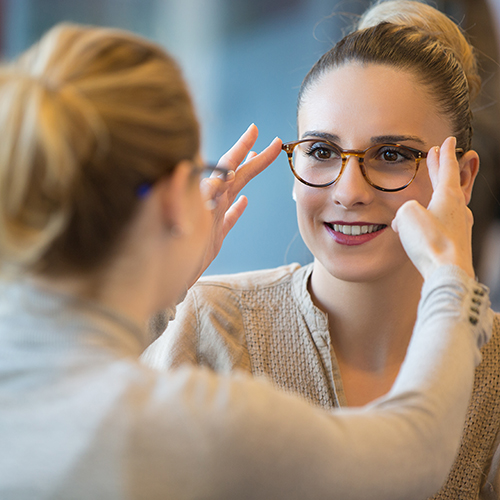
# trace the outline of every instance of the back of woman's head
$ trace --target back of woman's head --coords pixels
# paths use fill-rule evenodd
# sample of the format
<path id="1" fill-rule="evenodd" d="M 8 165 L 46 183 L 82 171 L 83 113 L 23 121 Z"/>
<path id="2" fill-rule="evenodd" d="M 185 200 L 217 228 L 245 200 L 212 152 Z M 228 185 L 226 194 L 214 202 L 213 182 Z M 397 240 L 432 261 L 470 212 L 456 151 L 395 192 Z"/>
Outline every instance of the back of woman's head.
<path id="1" fill-rule="evenodd" d="M 0 149 L 0 265 L 7 267 L 53 275 L 94 271 L 113 255 L 139 204 L 138 188 L 170 173 L 181 160 L 193 159 L 199 148 L 199 131 L 191 100 L 177 65 L 160 47 L 125 32 L 100 28 L 60 25 L 49 31 L 40 41 L 14 62 L 0 68 L 0 130 L 2 137 Z"/>
<path id="2" fill-rule="evenodd" d="M 351 62 L 382 64 L 397 68 L 412 73 L 420 83 L 424 85 L 440 110 L 449 117 L 458 145 L 466 150 L 470 149 L 472 137 L 472 123 L 471 102 L 479 92 L 481 84 L 473 49 L 458 26 L 445 15 L 432 7 L 417 1 L 403 0 L 382 0 L 371 7 L 361 18 L 356 30 L 345 37 L 317 61 L 303 81 L 299 94 L 299 110 L 308 91 L 321 76 L 330 70 Z"/>

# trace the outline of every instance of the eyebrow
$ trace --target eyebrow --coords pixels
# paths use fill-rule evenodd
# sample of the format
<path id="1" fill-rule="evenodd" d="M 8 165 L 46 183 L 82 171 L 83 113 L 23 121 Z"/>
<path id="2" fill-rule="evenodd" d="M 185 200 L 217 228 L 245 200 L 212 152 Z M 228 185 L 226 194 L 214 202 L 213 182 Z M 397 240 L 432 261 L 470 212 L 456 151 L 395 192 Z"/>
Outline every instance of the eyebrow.
<path id="1" fill-rule="evenodd" d="M 303 134 L 302 135 L 302 139 L 306 137 L 315 137 L 320 138 L 336 143 L 340 141 L 340 137 L 339 136 L 330 134 L 326 132 L 314 131 L 307 131 Z"/>
<path id="2" fill-rule="evenodd" d="M 416 142 L 424 146 L 425 142 L 421 138 L 417 136 L 407 135 L 387 135 L 383 136 L 371 137 L 371 142 L 375 144 L 382 143 L 397 143 L 409 141 Z"/>
<path id="3" fill-rule="evenodd" d="M 376 136 L 371 138 L 370 141 L 373 144 L 389 143 L 392 144 L 410 141 L 418 143 L 425 147 L 425 142 L 420 137 L 411 135 L 383 135 L 381 136 Z M 340 142 L 340 137 L 336 135 L 325 132 L 317 131 L 306 131 L 302 136 L 302 138 L 309 137 L 315 137 L 324 139 L 337 144 Z"/>

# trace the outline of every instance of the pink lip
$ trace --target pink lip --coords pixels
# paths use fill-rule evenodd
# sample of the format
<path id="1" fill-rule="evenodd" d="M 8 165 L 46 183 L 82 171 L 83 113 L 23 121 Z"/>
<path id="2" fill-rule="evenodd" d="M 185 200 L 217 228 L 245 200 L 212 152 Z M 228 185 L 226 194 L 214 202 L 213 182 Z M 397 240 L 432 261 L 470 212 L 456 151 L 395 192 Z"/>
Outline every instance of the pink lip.
<path id="1" fill-rule="evenodd" d="M 340 232 L 334 231 L 333 224 L 346 225 L 355 225 L 359 226 L 368 225 L 373 225 L 373 223 L 367 223 L 363 222 L 357 223 L 347 223 L 339 221 L 336 221 L 328 223 L 324 223 L 324 225 L 329 234 L 333 237 L 334 241 L 342 245 L 350 246 L 361 245 L 370 241 L 374 239 L 381 234 L 387 229 L 387 226 L 377 231 L 370 233 L 359 235 L 346 235 Z"/>

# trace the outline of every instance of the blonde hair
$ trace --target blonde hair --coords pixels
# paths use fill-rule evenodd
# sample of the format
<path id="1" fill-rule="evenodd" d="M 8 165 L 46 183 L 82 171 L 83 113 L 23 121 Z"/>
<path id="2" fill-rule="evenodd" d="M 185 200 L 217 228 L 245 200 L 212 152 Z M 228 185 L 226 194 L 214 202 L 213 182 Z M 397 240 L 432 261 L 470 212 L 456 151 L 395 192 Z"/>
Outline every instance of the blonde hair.
<path id="1" fill-rule="evenodd" d="M 357 29 L 362 29 L 375 26 L 383 22 L 416 27 L 436 38 L 446 48 L 450 49 L 461 64 L 468 81 L 470 97 L 471 102 L 478 96 L 481 88 L 481 79 L 478 72 L 478 65 L 474 49 L 468 41 L 460 27 L 444 14 L 429 5 L 417 1 L 401 0 L 380 0 L 365 12 L 358 22 Z"/>
<path id="2" fill-rule="evenodd" d="M 299 94 L 299 109 L 311 84 L 330 70 L 350 62 L 385 64 L 414 74 L 420 83 L 427 87 L 443 113 L 449 117 L 459 147 L 470 150 L 472 138 L 472 121 L 471 102 L 479 92 L 481 84 L 473 49 L 458 26 L 444 14 L 433 8 L 417 1 L 403 0 L 381 1 L 371 7 L 361 18 L 357 30 L 346 36 L 316 62 L 304 79 Z"/>
<path id="3" fill-rule="evenodd" d="M 88 272 L 100 266 L 111 256 L 140 202 L 139 188 L 169 174 L 181 160 L 193 159 L 199 150 L 199 128 L 190 97 L 177 64 L 163 49 L 143 39 L 122 31 L 64 24 L 55 27 L 16 61 L 0 68 L 0 128 L 2 139 L 0 150 L 0 264 L 4 267 L 32 270 L 51 275 Z"/>

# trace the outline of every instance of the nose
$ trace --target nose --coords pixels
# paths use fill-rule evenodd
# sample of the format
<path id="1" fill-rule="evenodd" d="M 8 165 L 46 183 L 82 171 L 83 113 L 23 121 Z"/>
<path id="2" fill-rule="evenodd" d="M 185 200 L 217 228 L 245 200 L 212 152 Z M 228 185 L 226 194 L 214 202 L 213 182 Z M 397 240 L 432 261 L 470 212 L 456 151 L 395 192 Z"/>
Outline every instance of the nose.
<path id="1" fill-rule="evenodd" d="M 368 204 L 372 201 L 374 194 L 374 190 L 365 179 L 361 170 L 358 156 L 351 155 L 347 158 L 345 166 L 340 177 L 332 187 L 332 198 L 337 205 L 341 205 L 347 208 L 360 204 L 364 205 Z"/>

